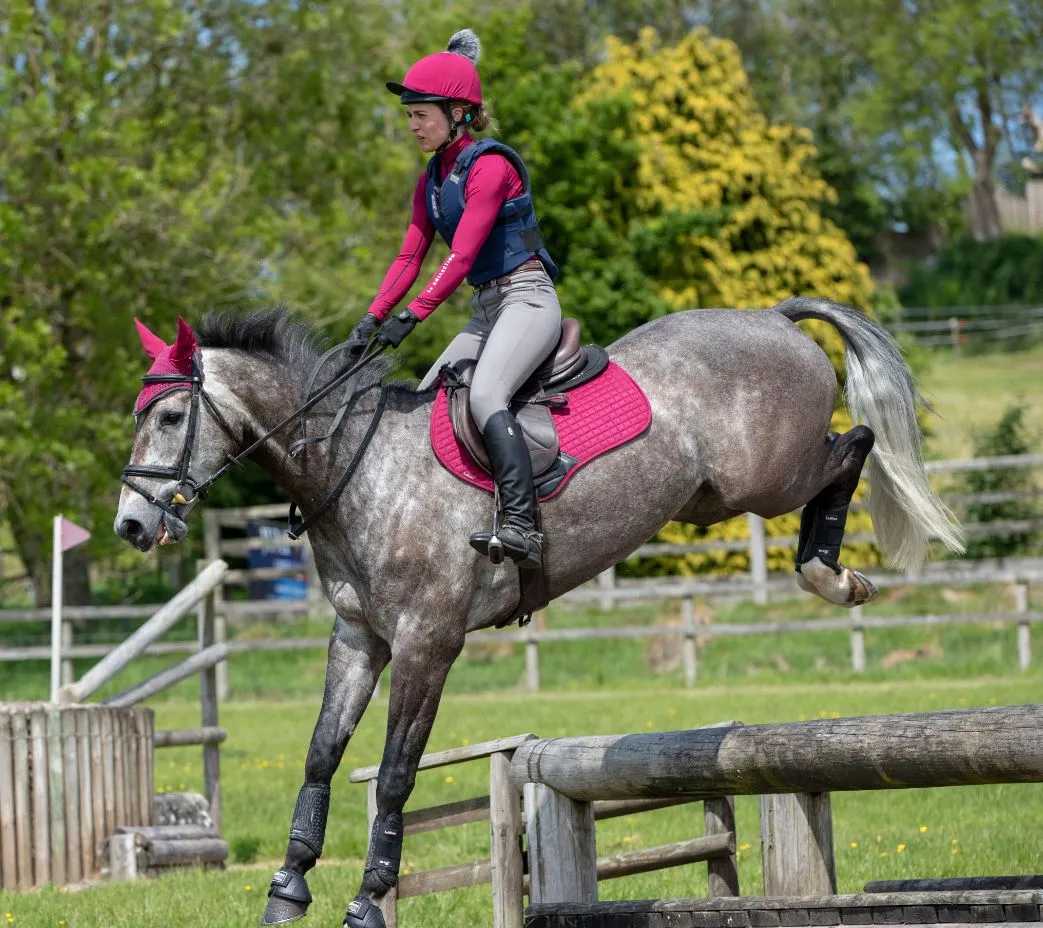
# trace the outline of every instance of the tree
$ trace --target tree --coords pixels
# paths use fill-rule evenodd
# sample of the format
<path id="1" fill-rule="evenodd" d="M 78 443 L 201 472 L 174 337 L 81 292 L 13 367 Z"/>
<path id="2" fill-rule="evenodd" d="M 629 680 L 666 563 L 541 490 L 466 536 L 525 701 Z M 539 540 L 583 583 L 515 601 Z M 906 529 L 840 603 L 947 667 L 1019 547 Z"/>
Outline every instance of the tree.
<path id="1" fill-rule="evenodd" d="M 16 4 L 0 29 L 0 184 L 0 513 L 11 525 L 19 553 L 42 599 L 48 597 L 49 518 L 58 510 L 95 527 L 108 524 L 119 465 L 130 435 L 129 405 L 142 364 L 130 321 L 135 314 L 155 326 L 209 303 L 226 302 L 249 294 L 257 245 L 256 212 L 248 194 L 250 172 L 237 153 L 228 98 L 229 77 L 237 58 L 210 6 L 155 0 L 146 5 Z M 106 550 L 106 533 L 95 530 L 90 550 Z"/>
<path id="2" fill-rule="evenodd" d="M 865 76 L 855 88 L 845 112 L 857 130 L 872 138 L 888 174 L 907 189 L 930 178 L 932 189 L 943 191 L 955 181 L 955 191 L 968 191 L 968 227 L 975 240 L 988 240 L 1003 234 L 995 198 L 996 167 L 1001 146 L 1009 139 L 1021 104 L 1038 92 L 1043 58 L 1043 17 L 1037 4 L 1016 0 L 832 0 L 819 7 L 819 16 L 831 23 L 836 35 L 843 37 L 845 50 L 865 64 Z"/>

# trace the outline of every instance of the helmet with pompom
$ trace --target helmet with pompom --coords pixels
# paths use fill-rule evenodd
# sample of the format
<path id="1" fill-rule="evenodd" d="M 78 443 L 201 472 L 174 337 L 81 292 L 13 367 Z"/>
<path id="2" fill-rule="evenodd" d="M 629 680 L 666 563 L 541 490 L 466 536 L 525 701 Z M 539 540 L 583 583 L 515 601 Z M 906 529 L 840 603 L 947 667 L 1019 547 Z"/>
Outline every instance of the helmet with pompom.
<path id="1" fill-rule="evenodd" d="M 453 35 L 449 42 L 447 51 L 429 55 L 415 63 L 407 72 L 401 82 L 386 82 L 387 89 L 398 96 L 403 104 L 434 101 L 442 102 L 460 100 L 479 107 L 483 104 L 481 84 L 476 67 L 480 53 L 480 43 L 475 33 L 470 29 L 464 29 Z"/>

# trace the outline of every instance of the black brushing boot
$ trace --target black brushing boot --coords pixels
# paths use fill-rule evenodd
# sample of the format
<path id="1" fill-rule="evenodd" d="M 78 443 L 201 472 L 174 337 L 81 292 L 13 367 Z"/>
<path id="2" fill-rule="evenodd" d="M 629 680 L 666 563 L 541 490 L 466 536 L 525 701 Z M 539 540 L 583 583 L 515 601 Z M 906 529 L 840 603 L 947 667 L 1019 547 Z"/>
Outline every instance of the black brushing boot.
<path id="1" fill-rule="evenodd" d="M 509 411 L 503 410 L 494 414 L 487 422 L 482 434 L 495 481 L 499 489 L 504 518 L 503 523 L 496 533 L 486 531 L 473 534 L 470 540 L 471 546 L 497 563 L 501 563 L 503 553 L 515 561 L 520 569 L 538 569 L 542 562 L 542 536 L 536 529 L 537 498 L 533 480 L 530 454 L 516 419 Z"/>

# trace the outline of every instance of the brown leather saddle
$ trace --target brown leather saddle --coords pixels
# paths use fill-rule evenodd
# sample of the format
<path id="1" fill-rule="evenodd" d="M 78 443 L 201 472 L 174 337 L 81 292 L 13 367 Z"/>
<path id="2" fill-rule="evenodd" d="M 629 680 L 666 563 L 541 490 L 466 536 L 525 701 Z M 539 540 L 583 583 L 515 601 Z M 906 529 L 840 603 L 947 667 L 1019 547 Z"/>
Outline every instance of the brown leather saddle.
<path id="1" fill-rule="evenodd" d="M 607 368 L 609 361 L 607 353 L 597 345 L 580 345 L 580 325 L 577 319 L 564 318 L 559 343 L 516 394 L 511 403 L 511 410 L 521 427 L 531 455 L 534 478 L 541 495 L 550 491 L 550 485 L 561 479 L 576 462 L 560 451 L 559 439 L 550 409 L 568 405 L 568 391 L 595 378 Z M 470 413 L 469 401 L 470 387 L 476 363 L 474 359 L 465 359 L 441 368 L 442 380 L 446 387 L 450 415 L 455 435 L 478 465 L 489 474 L 490 466 L 483 439 Z"/>

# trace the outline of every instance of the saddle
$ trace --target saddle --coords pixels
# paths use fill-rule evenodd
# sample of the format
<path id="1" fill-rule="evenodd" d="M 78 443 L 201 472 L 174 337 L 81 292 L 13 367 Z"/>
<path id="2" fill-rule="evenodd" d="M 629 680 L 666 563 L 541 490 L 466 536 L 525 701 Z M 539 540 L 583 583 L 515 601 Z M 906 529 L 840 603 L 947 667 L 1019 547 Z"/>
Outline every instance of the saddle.
<path id="1" fill-rule="evenodd" d="M 521 428 L 530 452 L 535 483 L 540 489 L 564 476 L 577 461 L 560 450 L 560 441 L 551 408 L 565 408 L 568 404 L 567 392 L 592 380 L 605 371 L 609 363 L 608 354 L 597 345 L 580 345 L 580 324 L 575 318 L 564 318 L 560 338 L 556 347 L 515 394 L 509 406 Z M 488 474 L 491 470 L 483 439 L 470 413 L 469 396 L 476 360 L 464 359 L 441 368 L 442 381 L 446 388 L 449 413 L 455 435 L 476 463 Z"/>

